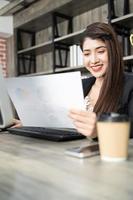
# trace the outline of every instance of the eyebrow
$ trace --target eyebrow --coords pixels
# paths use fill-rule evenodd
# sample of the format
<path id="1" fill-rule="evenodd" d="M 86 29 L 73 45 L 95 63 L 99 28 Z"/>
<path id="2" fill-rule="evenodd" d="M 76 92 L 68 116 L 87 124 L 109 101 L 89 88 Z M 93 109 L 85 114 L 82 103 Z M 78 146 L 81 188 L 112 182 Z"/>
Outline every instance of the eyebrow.
<path id="1" fill-rule="evenodd" d="M 95 48 L 97 49 L 95 50 L 102 48 L 108 48 L 105 46 L 100 46 Z M 90 49 L 83 49 L 83 53 L 85 51 L 90 51 Z"/>

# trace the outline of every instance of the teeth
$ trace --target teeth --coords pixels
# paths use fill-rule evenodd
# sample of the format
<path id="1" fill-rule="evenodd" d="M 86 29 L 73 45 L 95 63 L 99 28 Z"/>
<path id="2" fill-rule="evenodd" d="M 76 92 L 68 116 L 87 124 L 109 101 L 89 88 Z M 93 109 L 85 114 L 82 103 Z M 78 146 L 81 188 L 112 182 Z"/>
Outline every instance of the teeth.
<path id="1" fill-rule="evenodd" d="M 91 68 L 97 68 L 102 66 L 95 66 Z"/>
<path id="2" fill-rule="evenodd" d="M 98 66 L 93 66 L 92 68 L 102 67 L 102 65 L 96 65 Z"/>

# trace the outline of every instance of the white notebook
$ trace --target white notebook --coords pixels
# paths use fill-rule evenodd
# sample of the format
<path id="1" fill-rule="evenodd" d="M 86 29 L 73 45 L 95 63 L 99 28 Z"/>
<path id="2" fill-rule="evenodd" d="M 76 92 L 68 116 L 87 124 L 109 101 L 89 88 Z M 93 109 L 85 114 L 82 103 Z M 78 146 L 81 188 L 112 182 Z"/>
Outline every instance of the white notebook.
<path id="1" fill-rule="evenodd" d="M 82 85 L 81 76 L 80 72 L 69 72 L 67 73 L 63 73 L 47 75 L 36 76 L 30 77 L 25 77 L 11 78 L 7 79 L 6 83 L 7 83 L 8 92 L 17 111 L 18 115 L 22 122 L 23 126 L 47 127 L 70 128 L 74 128 L 72 121 L 68 116 L 69 110 L 72 108 L 84 109 L 84 101 Z"/>

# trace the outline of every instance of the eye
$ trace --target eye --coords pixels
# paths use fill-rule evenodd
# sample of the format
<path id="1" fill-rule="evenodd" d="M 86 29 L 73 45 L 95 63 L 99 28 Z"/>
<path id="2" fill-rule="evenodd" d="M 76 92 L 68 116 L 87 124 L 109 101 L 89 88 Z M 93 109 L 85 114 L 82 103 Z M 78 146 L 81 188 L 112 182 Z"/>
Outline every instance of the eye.
<path id="1" fill-rule="evenodd" d="M 88 52 L 84 52 L 83 55 L 85 56 L 89 56 L 91 54 Z"/>
<path id="2" fill-rule="evenodd" d="M 99 54 L 103 54 L 105 51 L 106 50 L 102 50 L 98 51 Z"/>

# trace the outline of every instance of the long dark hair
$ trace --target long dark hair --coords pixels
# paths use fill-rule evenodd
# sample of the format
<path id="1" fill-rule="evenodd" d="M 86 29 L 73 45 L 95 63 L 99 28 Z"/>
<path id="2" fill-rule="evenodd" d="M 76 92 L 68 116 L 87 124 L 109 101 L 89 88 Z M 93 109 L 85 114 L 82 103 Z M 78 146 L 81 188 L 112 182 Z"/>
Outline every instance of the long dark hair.
<path id="1" fill-rule="evenodd" d="M 98 115 L 99 114 L 103 112 L 116 112 L 118 109 L 119 104 L 123 88 L 123 66 L 122 53 L 118 39 L 116 34 L 111 25 L 103 23 L 97 22 L 87 26 L 87 27 L 83 34 L 83 35 L 80 46 L 83 51 L 83 44 L 86 38 L 96 39 L 100 39 L 105 42 L 106 46 L 107 46 L 108 54 L 109 65 L 106 72 L 103 83 L 100 93 L 99 97 L 94 108 L 94 113 L 95 111 Z"/>

